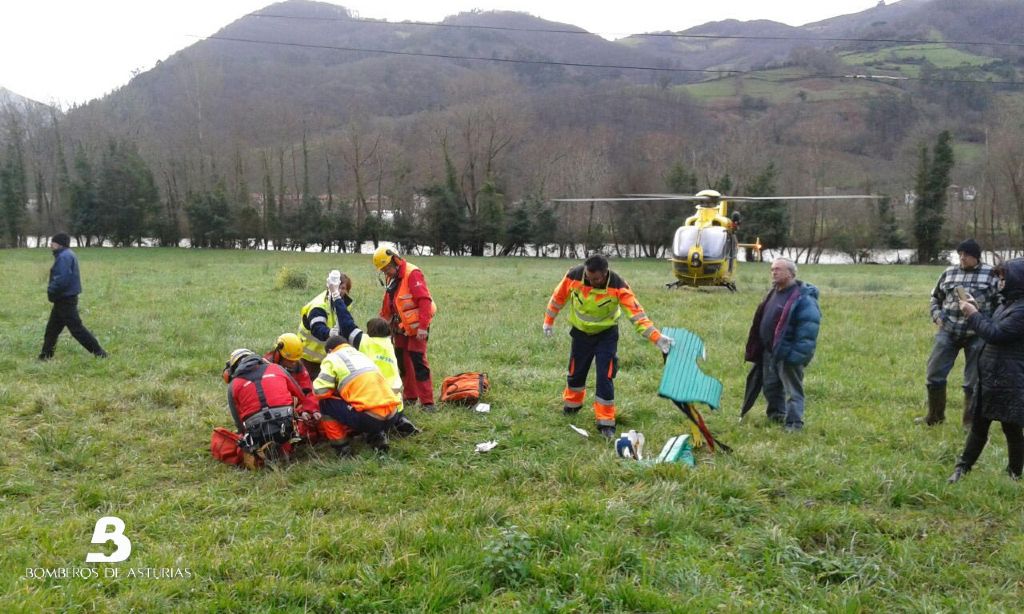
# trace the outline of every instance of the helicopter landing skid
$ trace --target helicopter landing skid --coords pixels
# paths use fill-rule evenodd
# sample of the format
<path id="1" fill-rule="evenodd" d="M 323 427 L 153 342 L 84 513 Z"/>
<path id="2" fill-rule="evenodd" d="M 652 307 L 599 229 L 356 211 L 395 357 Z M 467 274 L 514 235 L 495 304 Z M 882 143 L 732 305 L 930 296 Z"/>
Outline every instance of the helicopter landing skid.
<path id="1" fill-rule="evenodd" d="M 677 281 L 665 283 L 664 286 L 667 289 L 677 288 L 684 287 L 689 287 L 689 285 L 685 283 L 681 280 L 675 280 Z M 729 282 L 729 283 L 721 284 L 725 287 L 731 292 L 738 292 L 737 287 L 735 283 Z"/>

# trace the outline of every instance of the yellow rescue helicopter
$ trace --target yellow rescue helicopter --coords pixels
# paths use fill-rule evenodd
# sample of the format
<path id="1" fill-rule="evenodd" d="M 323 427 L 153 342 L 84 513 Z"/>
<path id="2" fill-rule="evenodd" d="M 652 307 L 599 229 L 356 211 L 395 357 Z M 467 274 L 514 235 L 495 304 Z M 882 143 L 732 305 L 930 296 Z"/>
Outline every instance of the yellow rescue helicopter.
<path id="1" fill-rule="evenodd" d="M 556 202 L 690 201 L 696 204 L 695 214 L 687 218 L 674 234 L 670 259 L 675 281 L 666 284 L 667 288 L 686 286 L 694 287 L 711 286 L 722 286 L 736 292 L 735 280 L 738 248 L 750 248 L 759 253 L 762 248 L 759 238 L 753 243 L 739 243 L 735 235 L 740 223 L 739 212 L 728 213 L 729 202 L 753 202 L 791 200 L 830 200 L 863 198 L 876 199 L 876 195 L 780 196 L 752 197 L 722 195 L 716 190 L 704 190 L 694 195 L 666 194 L 631 194 L 617 198 L 589 198 L 555 199 Z"/>

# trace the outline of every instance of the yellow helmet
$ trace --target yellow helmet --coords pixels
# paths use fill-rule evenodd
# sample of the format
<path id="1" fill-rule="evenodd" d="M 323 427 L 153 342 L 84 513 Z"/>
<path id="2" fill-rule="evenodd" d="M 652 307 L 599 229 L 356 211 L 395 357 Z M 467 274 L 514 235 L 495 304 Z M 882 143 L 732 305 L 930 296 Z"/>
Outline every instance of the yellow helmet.
<path id="1" fill-rule="evenodd" d="M 392 262 L 392 258 L 400 257 L 398 250 L 396 248 L 389 246 L 382 245 L 376 249 L 373 255 L 373 264 L 377 270 L 381 271 Z"/>
<path id="2" fill-rule="evenodd" d="M 300 359 L 303 353 L 303 345 L 298 335 L 291 333 L 284 333 L 277 338 L 276 349 L 284 359 L 294 361 Z"/>
<path id="3" fill-rule="evenodd" d="M 233 351 L 226 362 L 224 370 L 222 374 L 225 382 L 230 381 L 240 361 L 247 356 L 255 356 L 254 352 L 245 348 L 240 348 Z"/>

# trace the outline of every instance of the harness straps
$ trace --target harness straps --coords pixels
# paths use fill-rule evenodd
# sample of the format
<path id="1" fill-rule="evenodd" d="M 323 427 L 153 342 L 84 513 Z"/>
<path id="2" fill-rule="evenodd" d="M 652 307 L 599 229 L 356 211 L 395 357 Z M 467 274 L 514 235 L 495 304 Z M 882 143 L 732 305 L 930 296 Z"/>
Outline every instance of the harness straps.
<path id="1" fill-rule="evenodd" d="M 262 384 L 262 378 L 269 364 L 262 364 L 255 369 L 238 374 L 237 377 L 248 381 L 255 386 L 260 404 L 260 410 L 266 409 L 268 405 L 265 393 Z"/>
<path id="2" fill-rule="evenodd" d="M 236 372 L 235 377 L 243 379 L 250 382 L 255 385 L 260 405 L 260 411 L 267 408 L 267 399 L 261 383 L 262 376 L 269 365 L 265 363 L 254 369 L 246 369 L 241 373 Z M 233 396 L 231 387 L 229 386 L 227 392 L 229 410 L 236 425 L 237 431 L 241 434 L 244 430 L 244 424 L 239 415 L 236 403 Z"/>

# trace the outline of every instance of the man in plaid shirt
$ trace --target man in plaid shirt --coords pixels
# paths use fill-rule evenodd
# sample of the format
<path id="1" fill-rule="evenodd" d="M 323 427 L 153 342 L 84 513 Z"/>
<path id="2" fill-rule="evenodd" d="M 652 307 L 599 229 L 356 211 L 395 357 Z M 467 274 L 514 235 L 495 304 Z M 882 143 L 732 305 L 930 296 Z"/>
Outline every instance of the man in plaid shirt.
<path id="1" fill-rule="evenodd" d="M 946 403 L 946 381 L 958 353 L 963 350 L 965 358 L 963 390 L 964 394 L 964 405 L 962 422 L 966 429 L 972 421 L 971 404 L 977 380 L 977 359 L 985 342 L 966 327 L 966 318 L 959 307 L 959 299 L 956 289 L 963 288 L 977 304 L 979 311 L 990 317 L 998 302 L 998 278 L 994 275 L 992 266 L 980 262 L 981 248 L 974 239 L 967 239 L 959 244 L 956 249 L 959 257 L 959 265 L 950 266 L 941 275 L 931 295 L 930 308 L 931 319 L 937 327 L 934 343 L 927 365 L 928 412 L 926 416 L 918 418 L 914 422 L 932 425 L 944 422 Z"/>

